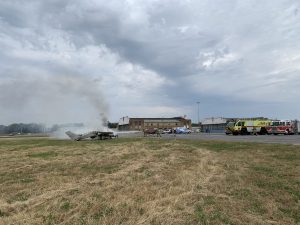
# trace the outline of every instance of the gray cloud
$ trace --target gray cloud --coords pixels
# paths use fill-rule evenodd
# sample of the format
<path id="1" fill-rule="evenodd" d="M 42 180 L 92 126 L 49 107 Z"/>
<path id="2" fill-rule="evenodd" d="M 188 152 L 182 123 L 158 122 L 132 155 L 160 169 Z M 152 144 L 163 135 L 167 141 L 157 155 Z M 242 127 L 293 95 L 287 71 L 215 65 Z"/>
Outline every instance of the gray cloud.
<path id="1" fill-rule="evenodd" d="M 299 3 L 295 0 L 267 1 L 204 1 L 173 0 L 163 1 L 91 1 L 87 2 L 75 0 L 39 1 L 26 1 L 25 5 L 16 0 L 0 2 L 0 65 L 1 105 L 8 105 L 11 110 L 1 110 L 6 116 L 24 97 L 31 102 L 33 108 L 42 103 L 23 91 L 40 85 L 40 77 L 47 76 L 43 89 L 48 89 L 49 93 L 56 92 L 59 84 L 48 80 L 58 81 L 64 76 L 79 78 L 84 87 L 88 89 L 87 93 L 74 88 L 68 89 L 75 95 L 66 97 L 62 101 L 80 117 L 91 117 L 91 111 L 85 103 L 75 101 L 83 95 L 98 95 L 89 93 L 91 89 L 101 91 L 99 99 L 90 98 L 91 102 L 100 100 L 110 102 L 112 110 L 108 117 L 114 120 L 126 114 L 144 114 L 152 109 L 153 116 L 165 116 L 182 112 L 196 119 L 195 102 L 199 100 L 209 106 L 202 109 L 202 115 L 220 115 L 255 114 L 259 104 L 259 111 L 266 116 L 285 117 L 291 113 L 276 106 L 281 104 L 296 109 L 294 117 L 300 117 L 297 112 L 300 108 L 294 104 L 300 96 L 298 89 L 300 64 L 299 41 L 300 24 Z M 10 94 L 6 89 L 12 89 L 19 87 L 19 93 Z M 16 81 L 10 83 L 6 80 L 12 75 Z M 49 99 L 50 94 L 39 99 Z M 5 120 L 13 120 L 19 117 L 15 116 Z M 29 76 L 32 81 L 29 85 L 27 81 Z M 101 80 L 94 84 L 94 79 Z M 76 110 L 76 103 L 81 109 Z M 167 110 L 165 115 L 162 109 Z M 261 109 L 265 107 L 272 110 Z M 77 86 L 71 82 L 71 86 Z"/>

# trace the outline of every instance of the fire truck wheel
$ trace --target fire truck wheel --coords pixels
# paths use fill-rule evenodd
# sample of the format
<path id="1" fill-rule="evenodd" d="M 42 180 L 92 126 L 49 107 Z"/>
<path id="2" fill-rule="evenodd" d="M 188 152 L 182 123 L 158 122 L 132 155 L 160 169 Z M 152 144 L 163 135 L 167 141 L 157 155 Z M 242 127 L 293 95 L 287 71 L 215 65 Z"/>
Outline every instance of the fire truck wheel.
<path id="1" fill-rule="evenodd" d="M 261 135 L 263 135 L 267 134 L 267 130 L 263 127 L 262 129 L 261 127 L 260 134 Z"/>
<path id="2" fill-rule="evenodd" d="M 247 129 L 246 128 L 242 128 L 241 133 L 241 135 L 247 135 L 248 133 Z"/>

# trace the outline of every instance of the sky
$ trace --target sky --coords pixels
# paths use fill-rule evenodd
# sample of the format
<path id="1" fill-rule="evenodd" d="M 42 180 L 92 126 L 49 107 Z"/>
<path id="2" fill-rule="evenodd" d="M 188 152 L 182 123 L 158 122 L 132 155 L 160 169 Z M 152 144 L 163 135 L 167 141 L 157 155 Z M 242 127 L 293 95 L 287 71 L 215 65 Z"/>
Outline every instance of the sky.
<path id="1" fill-rule="evenodd" d="M 91 0 L 0 0 L 0 124 L 8 124 L 16 122 L 62 123 L 79 122 L 96 122 L 106 120 L 117 122 L 122 116 L 137 117 L 161 117 L 186 116 L 194 122 L 209 117 L 247 117 L 262 116 L 281 119 L 300 119 L 300 2 L 296 0 L 213 0 Z"/>

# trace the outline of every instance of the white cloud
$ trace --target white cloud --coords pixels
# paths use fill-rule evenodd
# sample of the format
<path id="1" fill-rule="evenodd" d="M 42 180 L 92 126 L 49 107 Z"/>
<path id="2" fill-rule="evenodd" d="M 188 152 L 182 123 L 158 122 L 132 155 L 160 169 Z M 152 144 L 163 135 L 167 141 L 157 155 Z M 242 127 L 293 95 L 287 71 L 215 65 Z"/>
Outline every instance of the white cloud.
<path id="1" fill-rule="evenodd" d="M 200 52 L 198 57 L 196 59 L 198 62 L 196 67 L 201 70 L 202 69 L 207 70 L 211 70 L 226 69 L 226 66 L 230 66 L 230 64 L 232 64 L 240 60 L 240 58 L 236 55 L 238 54 L 228 52 L 227 48 L 225 47 L 223 48 L 214 50 L 213 52 Z"/>

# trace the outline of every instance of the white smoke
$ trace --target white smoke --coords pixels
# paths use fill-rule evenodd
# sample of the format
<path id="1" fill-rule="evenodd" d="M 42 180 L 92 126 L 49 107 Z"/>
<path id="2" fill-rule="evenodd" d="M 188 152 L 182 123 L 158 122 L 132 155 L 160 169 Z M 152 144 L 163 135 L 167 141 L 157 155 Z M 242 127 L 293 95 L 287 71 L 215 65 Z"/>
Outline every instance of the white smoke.
<path id="1" fill-rule="evenodd" d="M 0 82 L 0 91 L 1 113 L 6 114 L 6 118 L 9 117 L 12 122 L 41 122 L 49 125 L 55 123 L 74 123 L 83 122 L 99 128 L 107 124 L 109 110 L 109 106 L 101 89 L 101 84 L 99 80 L 92 79 L 91 77 L 82 75 L 41 75 L 37 76 L 26 76 L 22 79 L 15 77 Z"/>
<path id="2" fill-rule="evenodd" d="M 82 76 L 63 76 L 58 79 L 54 80 L 54 84 L 58 86 L 59 88 L 61 93 L 65 93 L 66 94 L 71 93 L 76 97 L 83 98 L 88 102 L 92 105 L 91 106 L 99 112 L 99 119 L 101 120 L 101 124 L 100 124 L 102 127 L 107 125 L 109 108 L 108 103 L 107 103 L 101 90 L 99 87 L 99 80 L 91 79 L 87 79 L 86 77 Z"/>

